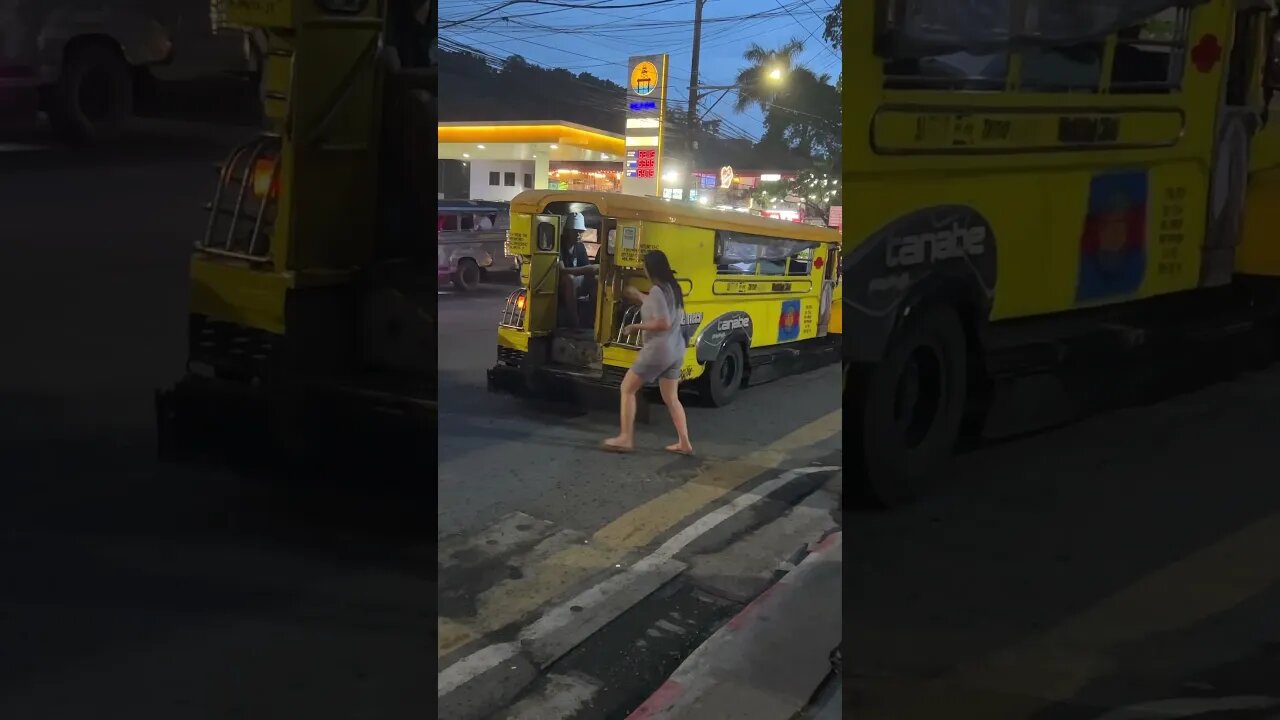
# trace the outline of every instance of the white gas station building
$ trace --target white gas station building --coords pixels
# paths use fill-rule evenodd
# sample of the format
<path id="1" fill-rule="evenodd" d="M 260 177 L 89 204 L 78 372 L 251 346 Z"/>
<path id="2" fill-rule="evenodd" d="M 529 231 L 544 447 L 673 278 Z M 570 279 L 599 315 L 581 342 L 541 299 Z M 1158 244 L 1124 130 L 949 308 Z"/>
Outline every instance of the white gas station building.
<path id="1" fill-rule="evenodd" d="M 451 160 L 463 163 L 469 176 L 469 200 L 508 201 L 525 189 L 574 189 L 609 192 L 620 192 L 625 156 L 625 141 L 622 135 L 565 121 L 547 120 L 543 121 L 521 121 L 441 122 L 438 126 L 438 158 L 442 161 Z"/>

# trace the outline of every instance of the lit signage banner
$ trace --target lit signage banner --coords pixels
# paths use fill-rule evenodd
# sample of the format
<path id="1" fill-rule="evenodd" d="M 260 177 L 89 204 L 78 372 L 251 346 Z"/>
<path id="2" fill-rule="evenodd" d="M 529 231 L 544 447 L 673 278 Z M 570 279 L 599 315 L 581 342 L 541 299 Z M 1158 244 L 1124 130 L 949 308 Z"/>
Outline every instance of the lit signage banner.
<path id="1" fill-rule="evenodd" d="M 665 107 L 668 84 L 668 56 L 663 54 L 633 57 L 629 59 L 627 75 L 626 157 L 622 191 L 627 194 L 647 196 L 661 195 L 660 177 L 664 158 Z"/>

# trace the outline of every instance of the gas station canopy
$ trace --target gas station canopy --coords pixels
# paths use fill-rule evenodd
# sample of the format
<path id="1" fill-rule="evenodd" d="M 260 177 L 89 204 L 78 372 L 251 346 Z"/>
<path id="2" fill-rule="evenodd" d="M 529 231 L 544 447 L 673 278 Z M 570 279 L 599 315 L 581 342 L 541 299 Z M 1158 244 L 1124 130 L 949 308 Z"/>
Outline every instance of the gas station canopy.
<path id="1" fill-rule="evenodd" d="M 624 136 L 566 121 L 544 121 L 468 122 L 443 122 L 438 124 L 438 159 L 587 161 L 623 162 L 625 155 Z"/>

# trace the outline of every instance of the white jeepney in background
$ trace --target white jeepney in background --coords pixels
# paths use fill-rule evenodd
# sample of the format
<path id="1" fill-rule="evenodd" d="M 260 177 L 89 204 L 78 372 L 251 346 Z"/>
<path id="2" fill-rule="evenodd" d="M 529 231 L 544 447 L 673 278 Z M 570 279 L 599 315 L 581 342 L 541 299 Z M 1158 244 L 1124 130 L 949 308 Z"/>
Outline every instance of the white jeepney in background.
<path id="1" fill-rule="evenodd" d="M 224 22 L 226 0 L 0 0 L 0 120 L 21 124 L 42 109 L 62 135 L 79 142 L 96 142 L 114 139 L 131 116 L 137 83 L 150 75 L 167 81 L 220 73 L 257 73 L 264 48 L 263 37 Z"/>
<path id="2" fill-rule="evenodd" d="M 488 274 L 519 271 L 517 260 L 508 251 L 510 212 L 508 203 L 470 200 L 438 200 L 437 246 L 438 250 L 438 283 L 451 281 L 458 290 L 473 291 Z"/>

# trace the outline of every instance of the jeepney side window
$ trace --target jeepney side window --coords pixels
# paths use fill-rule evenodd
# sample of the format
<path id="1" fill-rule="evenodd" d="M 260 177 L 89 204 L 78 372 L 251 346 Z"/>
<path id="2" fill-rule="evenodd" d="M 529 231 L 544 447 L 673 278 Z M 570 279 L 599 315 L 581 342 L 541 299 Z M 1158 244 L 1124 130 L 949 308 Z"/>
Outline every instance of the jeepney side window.
<path id="1" fill-rule="evenodd" d="M 1008 56 L 1005 52 L 977 53 L 958 51 L 922 54 L 918 51 L 899 47 L 896 36 L 898 31 L 908 27 L 922 34 L 949 34 L 956 22 L 954 0 L 888 0 L 883 4 L 877 52 L 883 56 L 884 88 L 889 89 L 914 89 L 988 91 L 1002 91 L 1006 85 Z"/>
<path id="2" fill-rule="evenodd" d="M 459 220 L 458 215 L 450 213 L 440 213 L 438 216 L 438 231 L 456 231 L 459 227 Z"/>
<path id="3" fill-rule="evenodd" d="M 812 265 L 814 254 L 817 251 L 818 245 L 814 243 L 791 255 L 788 262 L 787 275 L 792 276 L 805 276 L 809 275 L 812 269 Z"/>
<path id="4" fill-rule="evenodd" d="M 1007 74 L 1007 56 L 1000 54 L 975 54 L 963 52 L 922 57 L 885 60 L 884 68 L 884 87 L 888 89 L 919 89 L 985 91 L 999 91 L 1005 89 Z"/>
<path id="5" fill-rule="evenodd" d="M 715 260 L 718 274 L 754 274 L 758 256 L 758 252 L 754 243 L 744 242 L 741 237 L 725 231 L 717 231 L 715 246 Z"/>
<path id="6" fill-rule="evenodd" d="M 460 224 L 459 227 L 461 230 L 468 231 L 475 229 L 475 220 L 474 215 L 468 213 L 459 216 L 459 220 Z"/>
<path id="7" fill-rule="evenodd" d="M 549 222 L 542 222 L 537 225 L 536 236 L 537 250 L 544 252 L 554 251 L 556 245 L 556 230 L 554 225 Z"/>
<path id="8" fill-rule="evenodd" d="M 807 274 L 815 243 L 772 237 L 718 231 L 716 237 L 716 262 L 718 274 L 790 275 Z M 796 272 L 790 267 L 797 256 L 805 257 L 805 272 Z"/>
<path id="9" fill-rule="evenodd" d="M 1107 42 L 1103 40 L 1048 46 L 1029 46 L 1017 52 L 1019 67 L 1017 89 L 1023 91 L 1065 93 L 1095 93 L 1099 91 L 1102 81 Z M 1063 14 L 1068 3 L 1040 0 L 1026 3 L 1020 23 L 1024 34 L 1031 37 L 1048 35 L 1061 31 L 1059 25 L 1064 19 Z"/>
<path id="10" fill-rule="evenodd" d="M 1167 9 L 1147 19 L 1144 23 L 1120 30 L 1116 34 L 1114 58 L 1111 66 L 1110 92 L 1123 94 L 1144 93 L 1170 93 L 1181 89 L 1187 54 L 1187 39 L 1189 34 L 1190 8 L 1183 7 Z"/>
<path id="11" fill-rule="evenodd" d="M 1104 41 L 1063 46 L 1040 48 L 1028 48 L 1018 53 L 1020 59 L 1019 90 L 1042 92 L 1079 92 L 1094 93 L 1098 91 L 1101 83 L 1103 62 L 1106 46 Z"/>

